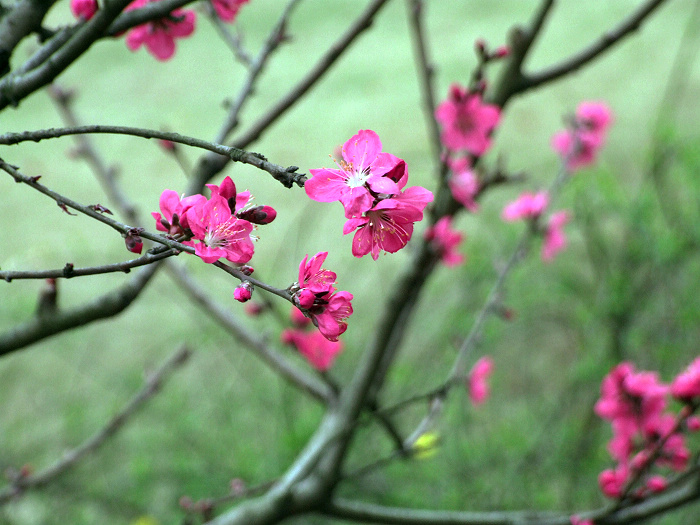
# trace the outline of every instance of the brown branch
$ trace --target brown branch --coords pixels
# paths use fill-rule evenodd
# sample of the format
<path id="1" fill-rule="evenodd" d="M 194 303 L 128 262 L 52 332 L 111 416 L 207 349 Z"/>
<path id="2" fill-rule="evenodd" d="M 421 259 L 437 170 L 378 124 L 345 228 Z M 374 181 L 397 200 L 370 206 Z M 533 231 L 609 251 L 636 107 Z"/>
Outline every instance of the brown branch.
<path id="1" fill-rule="evenodd" d="M 0 492 L 0 505 L 10 502 L 23 494 L 28 490 L 44 486 L 73 467 L 90 454 L 98 450 L 107 440 L 115 435 L 134 415 L 146 402 L 160 391 L 165 381 L 174 371 L 185 363 L 192 352 L 187 347 L 183 346 L 175 352 L 156 370 L 147 377 L 145 384 L 129 401 L 107 424 L 79 446 L 65 453 L 61 459 L 35 474 L 17 477 L 10 486 Z"/>
<path id="2" fill-rule="evenodd" d="M 227 146 L 175 133 L 136 127 L 101 125 L 89 125 L 64 128 L 56 128 L 16 133 L 6 133 L 0 136 L 0 145 L 12 145 L 30 141 L 38 142 L 47 139 L 59 138 L 64 136 L 86 134 L 121 134 L 149 139 L 153 138 L 170 141 L 208 150 L 235 162 L 240 162 L 254 166 L 269 173 L 277 180 L 290 189 L 294 183 L 302 187 L 306 177 L 301 174 L 294 173 L 298 168 L 294 166 L 285 168 L 270 162 L 262 155 L 246 151 L 237 147 Z"/>

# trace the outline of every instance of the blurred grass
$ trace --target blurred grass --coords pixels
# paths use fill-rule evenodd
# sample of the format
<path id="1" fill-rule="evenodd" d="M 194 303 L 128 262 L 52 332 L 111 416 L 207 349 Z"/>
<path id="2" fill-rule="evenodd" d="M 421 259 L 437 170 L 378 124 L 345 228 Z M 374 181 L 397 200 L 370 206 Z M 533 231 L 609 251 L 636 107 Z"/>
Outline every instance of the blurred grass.
<path id="1" fill-rule="evenodd" d="M 642 368 L 658 369 L 667 380 L 698 353 L 698 204 L 697 65 L 691 67 L 674 101 L 666 135 L 654 134 L 660 105 L 693 1 L 670 1 L 641 31 L 588 68 L 510 103 L 491 160 L 502 154 L 507 168 L 529 173 L 528 189 L 546 186 L 558 166 L 548 139 L 581 99 L 603 99 L 614 109 L 616 121 L 597 168 L 578 175 L 566 189 L 560 206 L 574 209 L 577 218 L 568 229 L 571 245 L 552 265 L 542 265 L 535 253 L 511 275 L 506 301 L 516 318 L 489 322 L 478 350 L 496 359 L 492 400 L 475 411 L 462 393 L 452 397 L 438 430 L 443 438 L 439 454 L 430 460 L 392 463 L 387 469 L 343 484 L 341 493 L 387 504 L 472 509 L 579 509 L 601 504 L 596 474 L 610 462 L 604 449 L 609 431 L 589 415 L 601 378 L 618 359 L 632 359 Z M 0 523 L 128 523 L 145 514 L 171 524 L 181 518 L 176 501 L 183 495 L 199 498 L 223 494 L 234 476 L 253 484 L 278 476 L 301 448 L 322 415 L 320 409 L 269 372 L 203 314 L 163 275 L 159 275 L 135 305 L 116 318 L 52 338 L 0 361 L 0 469 L 28 464 L 41 468 L 100 428 L 142 384 L 143 370 L 153 368 L 184 340 L 195 349 L 194 359 L 101 451 L 49 486 L 0 509 Z M 252 147 L 281 165 L 297 164 L 305 171 L 329 163 L 328 154 L 359 129 L 376 129 L 387 150 L 407 160 L 412 184 L 435 188 L 403 4 L 393 1 L 325 79 Z M 161 65 L 143 50 L 131 54 L 120 40 L 100 43 L 59 79 L 62 85 L 77 89 L 76 111 L 84 122 L 164 128 L 203 138 L 213 137 L 225 113 L 221 103 L 244 79 L 238 68 L 202 17 L 195 37 L 179 42 L 176 59 Z M 261 203 L 277 207 L 280 219 L 262 229 L 253 262 L 259 275 L 282 287 L 296 279 L 296 265 L 306 253 L 329 250 L 328 266 L 338 273 L 340 286 L 356 296 L 345 351 L 330 374 L 337 379 L 349 377 L 375 325 L 383 300 L 407 253 L 357 261 L 350 254 L 350 238 L 343 238 L 340 205 L 311 203 L 300 190 L 287 190 L 267 176 L 242 165 L 228 172 Z M 452 270 L 440 269 L 428 285 L 383 398 L 387 403 L 433 387 L 444 375 L 491 284 L 496 266 L 514 247 L 519 227 L 501 223 L 499 211 L 521 188 L 503 188 L 486 195 L 479 214 L 461 217 L 458 224 L 467 234 L 468 265 Z M 6 178 L 0 203 L 0 268 L 15 269 L 94 265 L 127 258 L 122 239 L 84 217 L 68 217 L 49 201 Z M 427 19 L 439 98 L 453 81 L 465 82 L 474 63 L 472 44 L 478 36 L 500 45 L 512 24 L 526 22 L 537 2 L 469 2 L 428 2 Z M 289 27 L 292 41 L 275 56 L 244 115 L 244 126 L 291 86 L 358 12 L 355 2 L 309 0 L 302 2 Z M 163 187 L 183 191 L 187 179 L 153 141 L 99 135 L 93 139 L 110 162 L 119 163 L 123 184 L 144 215 L 155 209 Z M 589 4 L 562 0 L 528 64 L 543 67 L 586 44 L 640 3 L 628 1 Z M 67 154 L 73 143 L 65 139 L 5 148 L 0 156 L 53 188 L 83 202 L 107 204 L 87 167 Z M 37 93 L 0 117 L 3 130 L 14 131 L 62 125 L 46 94 Z M 40 282 L 2 283 L 0 330 L 6 330 L 32 315 Z M 239 21 L 246 45 L 256 51 L 284 1 L 256 0 L 242 10 Z M 128 276 L 116 275 L 60 281 L 61 305 L 67 308 L 123 282 Z M 185 262 L 213 295 L 243 315 L 224 276 L 190 258 Z M 386 454 L 392 445 L 372 425 L 359 438 L 349 469 Z M 656 183 L 648 173 L 656 142 L 673 153 L 669 171 Z M 424 407 L 413 407 L 399 425 L 408 432 L 422 416 Z M 660 521 L 664 523 L 697 523 L 693 510 Z M 51 16 L 66 20 L 67 5 L 59 2 Z M 268 334 L 267 324 L 255 321 L 252 326 Z"/>

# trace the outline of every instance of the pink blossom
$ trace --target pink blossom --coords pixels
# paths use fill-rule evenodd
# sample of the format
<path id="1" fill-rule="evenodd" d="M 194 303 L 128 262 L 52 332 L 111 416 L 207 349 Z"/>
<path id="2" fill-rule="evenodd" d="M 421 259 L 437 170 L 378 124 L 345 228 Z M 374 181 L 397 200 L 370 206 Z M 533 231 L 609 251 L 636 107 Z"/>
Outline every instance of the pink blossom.
<path id="1" fill-rule="evenodd" d="M 131 51 L 136 51 L 141 45 L 145 45 L 149 52 L 159 61 L 168 61 L 175 53 L 175 38 L 181 38 L 189 36 L 194 32 L 196 17 L 195 12 L 190 10 L 176 9 L 166 17 L 137 26 L 131 29 L 126 36 L 126 45 Z M 140 8 L 151 2 L 160 0 L 135 0 L 125 10 L 131 10 Z"/>
<path id="2" fill-rule="evenodd" d="M 440 255 L 442 263 L 449 267 L 452 267 L 463 263 L 465 259 L 463 255 L 457 252 L 456 249 L 463 239 L 463 235 L 458 231 L 452 229 L 452 218 L 449 216 L 445 216 L 440 219 L 432 226 L 425 231 L 425 239 L 429 241 L 436 253 Z"/>
<path id="3" fill-rule="evenodd" d="M 489 387 L 487 381 L 493 371 L 494 364 L 492 358 L 488 356 L 484 356 L 477 361 L 470 372 L 468 378 L 469 396 L 475 406 L 481 404 L 489 397 Z"/>
<path id="4" fill-rule="evenodd" d="M 475 200 L 480 190 L 479 180 L 469 164 L 468 159 L 463 158 L 448 162 L 452 174 L 448 180 L 448 184 L 453 198 L 468 210 L 474 212 L 478 210 L 478 205 Z"/>
<path id="5" fill-rule="evenodd" d="M 173 236 L 184 234 L 189 227 L 186 213 L 189 208 L 198 203 L 202 203 L 206 202 L 206 198 L 198 194 L 180 199 L 179 195 L 175 191 L 166 189 L 161 194 L 159 203 L 162 214 L 157 212 L 150 213 L 156 221 L 156 230 L 165 232 Z"/>
<path id="6" fill-rule="evenodd" d="M 523 219 L 528 219 L 535 218 L 542 214 L 548 205 L 549 199 L 547 191 L 543 191 L 535 194 L 527 192 L 522 193 L 516 200 L 511 202 L 505 206 L 502 212 L 502 216 L 503 220 L 511 222 Z"/>
<path id="7" fill-rule="evenodd" d="M 287 329 L 282 332 L 281 336 L 282 342 L 293 345 L 307 360 L 313 367 L 320 371 L 326 371 L 332 366 L 335 359 L 343 348 L 342 342 L 338 341 L 331 341 L 318 332 L 304 332 L 300 330 L 292 329 Z"/>
<path id="8" fill-rule="evenodd" d="M 327 256 L 327 252 L 320 252 L 310 259 L 306 256 L 302 261 L 299 268 L 299 281 L 290 287 L 293 303 L 307 315 L 325 338 L 331 341 L 337 341 L 339 336 L 346 331 L 348 325 L 345 321 L 353 312 L 351 304 L 353 295 L 345 291 L 337 292 L 335 286 L 336 274 L 321 267 Z"/>
<path id="9" fill-rule="evenodd" d="M 697 416 L 691 416 L 687 418 L 686 423 L 687 427 L 690 432 L 697 432 L 700 428 L 700 418 Z"/>
<path id="10" fill-rule="evenodd" d="M 183 244 L 194 245 L 196 254 L 205 262 L 212 263 L 223 257 L 232 262 L 238 264 L 247 263 L 252 257 L 255 248 L 249 236 L 254 226 L 247 221 L 239 219 L 232 215 L 227 201 L 219 195 L 215 194 L 207 201 L 197 203 L 187 210 L 187 219 L 194 238 L 200 242 L 195 245 L 193 241 L 187 241 Z"/>
<path id="11" fill-rule="evenodd" d="M 331 202 L 339 200 L 343 204 L 347 218 L 355 217 L 372 208 L 377 195 L 397 195 L 406 182 L 407 176 L 405 162 L 390 154 L 381 152 L 382 144 L 377 134 L 371 130 L 361 130 L 343 145 L 342 158 L 337 169 L 311 169 L 312 178 L 306 181 L 305 190 L 309 198 L 321 202 Z"/>
<path id="12" fill-rule="evenodd" d="M 435 118 L 442 126 L 441 141 L 446 148 L 453 151 L 465 150 L 474 155 L 479 156 L 484 154 L 491 145 L 490 135 L 500 121 L 500 109 L 496 106 L 483 103 L 479 93 L 470 93 L 465 89 L 454 83 L 450 88 L 448 99 L 440 104 L 435 111 Z"/>
<path id="13" fill-rule="evenodd" d="M 563 227 L 569 220 L 569 213 L 566 211 L 559 211 L 552 214 L 548 220 L 543 242 L 541 256 L 543 261 L 548 262 L 552 261 L 556 255 L 566 247 L 567 241 L 563 231 Z"/>
<path id="14" fill-rule="evenodd" d="M 655 475 L 648 478 L 646 482 L 646 485 L 649 490 L 654 493 L 658 493 L 664 491 L 667 486 L 667 481 L 663 476 L 659 475 Z"/>
<path id="15" fill-rule="evenodd" d="M 241 7 L 250 0 L 212 0 L 212 4 L 217 15 L 220 19 L 231 24 L 234 21 Z"/>
<path id="16" fill-rule="evenodd" d="M 573 129 L 559 132 L 554 135 L 551 142 L 552 147 L 562 158 L 566 159 L 568 171 L 574 171 L 594 163 L 598 152 L 605 142 L 608 128 L 612 122 L 612 115 L 607 105 L 601 102 L 582 102 L 577 109 Z"/>
<path id="17" fill-rule="evenodd" d="M 74 16 L 83 20 L 90 20 L 94 15 L 97 11 L 98 7 L 96 0 L 70 0 L 70 8 Z"/>
<path id="18" fill-rule="evenodd" d="M 602 491 L 607 497 L 614 498 L 619 498 L 622 494 L 623 488 L 629 477 L 629 469 L 622 465 L 617 468 L 604 470 L 599 476 L 599 484 Z"/>
<path id="19" fill-rule="evenodd" d="M 229 207 L 238 219 L 242 219 L 255 224 L 270 224 L 276 217 L 276 210 L 269 206 L 251 206 L 252 197 L 249 191 L 237 192 L 235 184 L 229 176 L 225 177 L 220 186 L 212 184 L 205 184 L 210 190 L 212 195 L 218 195 L 227 200 Z"/>
<path id="20" fill-rule="evenodd" d="M 370 253 L 373 259 L 377 261 L 380 251 L 394 253 L 404 247 L 411 238 L 413 231 L 413 224 L 423 219 L 423 210 L 433 198 L 432 193 L 424 188 L 420 187 L 410 187 L 405 191 L 392 198 L 382 200 L 370 210 L 366 211 L 363 217 L 349 219 L 344 226 L 344 235 L 356 230 L 353 240 L 352 252 L 355 257 L 361 257 Z"/>
<path id="21" fill-rule="evenodd" d="M 681 373 L 674 379 L 671 385 L 671 393 L 675 398 L 685 402 L 691 402 L 696 398 L 700 396 L 700 358 L 697 358 Z"/>

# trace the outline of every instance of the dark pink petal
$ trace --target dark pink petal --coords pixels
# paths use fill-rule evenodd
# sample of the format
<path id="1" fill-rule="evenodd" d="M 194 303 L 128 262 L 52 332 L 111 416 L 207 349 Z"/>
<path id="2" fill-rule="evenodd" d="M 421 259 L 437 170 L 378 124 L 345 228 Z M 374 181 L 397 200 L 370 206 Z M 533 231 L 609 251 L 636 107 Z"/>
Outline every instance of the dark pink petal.
<path id="1" fill-rule="evenodd" d="M 143 41 L 151 54 L 159 61 L 167 61 L 174 55 L 175 49 L 175 45 L 173 37 L 168 33 L 164 31 L 154 31 Z"/>
<path id="2" fill-rule="evenodd" d="M 319 202 L 331 202 L 339 200 L 347 189 L 346 180 L 341 170 L 322 168 L 324 169 L 313 169 L 309 170 L 313 177 L 305 182 L 304 187 L 308 197 Z"/>

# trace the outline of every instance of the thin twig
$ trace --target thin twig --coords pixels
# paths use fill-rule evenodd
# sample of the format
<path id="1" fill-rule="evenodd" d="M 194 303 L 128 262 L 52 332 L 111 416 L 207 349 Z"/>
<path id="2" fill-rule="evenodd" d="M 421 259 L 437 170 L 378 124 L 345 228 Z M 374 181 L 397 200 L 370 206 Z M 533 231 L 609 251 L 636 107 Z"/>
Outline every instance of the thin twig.
<path id="1" fill-rule="evenodd" d="M 107 424 L 79 446 L 65 453 L 61 459 L 35 474 L 17 477 L 10 486 L 0 492 L 0 506 L 24 494 L 27 490 L 44 486 L 73 467 L 88 455 L 98 450 L 107 440 L 115 435 L 134 415 L 147 401 L 160 391 L 165 381 L 174 371 L 185 363 L 192 352 L 185 346 L 182 346 L 167 359 L 160 367 L 147 377 L 144 385 L 129 401 Z"/>

